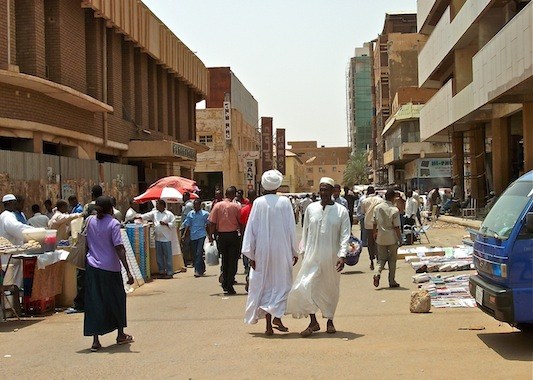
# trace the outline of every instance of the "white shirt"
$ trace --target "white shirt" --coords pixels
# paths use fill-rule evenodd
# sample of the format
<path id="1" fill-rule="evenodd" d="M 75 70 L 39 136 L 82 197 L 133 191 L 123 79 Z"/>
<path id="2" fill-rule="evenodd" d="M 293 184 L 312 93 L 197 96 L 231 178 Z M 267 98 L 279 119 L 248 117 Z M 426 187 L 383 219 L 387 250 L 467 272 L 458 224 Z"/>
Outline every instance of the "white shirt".
<path id="1" fill-rule="evenodd" d="M 360 209 L 361 209 L 361 213 L 365 215 L 364 222 L 364 228 L 369 230 L 373 229 L 373 211 L 376 205 L 385 202 L 381 197 L 374 193 L 374 194 L 369 195 L 362 201 Z"/>
<path id="2" fill-rule="evenodd" d="M 56 212 L 49 221 L 48 228 L 57 230 L 57 240 L 67 240 L 70 235 L 70 221 L 77 218 L 82 217 L 83 213 L 75 213 L 71 214 L 65 213 L 61 213 L 60 211 L 56 211 Z"/>
<path id="3" fill-rule="evenodd" d="M 48 226 L 49 219 L 47 216 L 40 213 L 36 213 L 29 219 L 28 220 L 28 225 L 39 228 L 47 228 Z"/>
<path id="4" fill-rule="evenodd" d="M 302 214 L 305 214 L 305 212 L 307 208 L 312 202 L 312 200 L 311 199 L 306 197 L 305 199 L 301 201 L 300 209 Z"/>
<path id="5" fill-rule="evenodd" d="M 124 223 L 125 222 L 131 221 L 130 222 L 134 220 L 137 213 L 134 209 L 130 207 L 127 211 L 124 219 Z"/>
<path id="6" fill-rule="evenodd" d="M 152 221 L 154 224 L 155 241 L 168 242 L 173 240 L 173 235 L 177 234 L 175 221 L 177 221 L 173 213 L 165 209 L 162 213 L 156 209 L 154 209 L 147 213 L 141 215 L 142 220 Z M 161 225 L 161 221 L 168 223 L 168 225 Z"/>
<path id="7" fill-rule="evenodd" d="M 417 200 L 413 197 L 411 197 L 407 199 L 405 213 L 406 217 L 414 217 L 417 213 L 418 208 L 418 204 Z"/>
<path id="8" fill-rule="evenodd" d="M 21 245 L 25 242 L 22 234 L 23 229 L 33 228 L 29 226 L 22 223 L 17 220 L 15 215 L 12 211 L 4 210 L 0 215 L 0 236 L 5 238 L 15 245 Z"/>

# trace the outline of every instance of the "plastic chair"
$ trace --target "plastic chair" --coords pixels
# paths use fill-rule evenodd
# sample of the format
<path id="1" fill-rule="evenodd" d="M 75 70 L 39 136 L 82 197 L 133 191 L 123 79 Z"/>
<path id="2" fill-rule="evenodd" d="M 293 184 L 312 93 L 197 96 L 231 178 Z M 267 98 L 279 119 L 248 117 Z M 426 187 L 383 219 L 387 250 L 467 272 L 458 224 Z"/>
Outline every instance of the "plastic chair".
<path id="1" fill-rule="evenodd" d="M 421 239 L 421 235 L 424 235 L 429 245 L 430 244 L 431 244 L 426 232 L 432 227 L 429 225 L 423 225 L 418 227 L 415 225 L 404 225 L 404 234 L 408 233 L 412 233 L 413 235 L 413 243 L 417 242 L 422 243 Z"/>
<path id="2" fill-rule="evenodd" d="M 477 203 L 477 199 L 471 198 L 467 206 L 468 207 L 463 208 L 462 211 L 462 217 L 465 218 L 476 218 Z"/>

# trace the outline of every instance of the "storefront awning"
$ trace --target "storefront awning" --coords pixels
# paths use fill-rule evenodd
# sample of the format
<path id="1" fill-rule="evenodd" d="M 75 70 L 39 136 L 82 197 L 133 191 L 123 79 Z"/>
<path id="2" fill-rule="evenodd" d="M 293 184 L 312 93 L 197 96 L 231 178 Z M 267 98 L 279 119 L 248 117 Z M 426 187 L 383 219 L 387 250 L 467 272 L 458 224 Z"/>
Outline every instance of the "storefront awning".
<path id="1" fill-rule="evenodd" d="M 127 156 L 129 158 L 136 158 L 149 160 L 170 162 L 179 161 L 196 161 L 197 157 L 197 150 L 184 144 L 165 140 L 144 141 L 138 140 L 129 141 Z"/>
<path id="2" fill-rule="evenodd" d="M 67 86 L 56 83 L 36 76 L 5 70 L 0 70 L 0 83 L 6 84 L 38 92 L 50 97 L 72 105 L 85 110 L 93 112 L 113 112 L 113 107 L 109 105 Z"/>

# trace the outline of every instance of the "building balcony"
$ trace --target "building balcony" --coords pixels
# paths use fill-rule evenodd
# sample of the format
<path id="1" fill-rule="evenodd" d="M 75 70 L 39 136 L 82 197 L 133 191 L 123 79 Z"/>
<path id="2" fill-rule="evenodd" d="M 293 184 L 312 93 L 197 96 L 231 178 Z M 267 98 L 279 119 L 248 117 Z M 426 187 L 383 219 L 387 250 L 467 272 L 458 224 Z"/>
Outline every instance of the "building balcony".
<path id="1" fill-rule="evenodd" d="M 113 107 L 109 105 L 67 86 L 63 85 L 35 76 L 7 70 L 0 70 L 0 83 L 35 91 L 85 110 L 93 112 L 113 112 Z"/>
<path id="2" fill-rule="evenodd" d="M 492 102 L 520 103 L 533 101 L 533 42 L 533 2 L 529 2 L 527 6 L 504 26 L 473 58 L 473 107 L 477 108 Z"/>
<path id="3" fill-rule="evenodd" d="M 417 26 L 418 32 L 424 34 L 428 34 L 438 21 L 442 15 L 443 12 L 449 3 L 449 0 L 417 0 Z"/>
<path id="4" fill-rule="evenodd" d="M 457 122 L 466 123 L 487 120 L 491 117 L 491 104 L 498 103 L 520 103 L 533 101 L 533 94 L 531 90 L 533 86 L 533 30 L 531 23 L 533 16 L 533 2 L 531 2 L 503 28 L 473 57 L 473 82 L 454 95 L 453 79 L 449 80 L 426 104 L 420 112 L 420 137 L 422 141 L 435 135 Z"/>
<path id="5" fill-rule="evenodd" d="M 475 23 L 488 6 L 494 1 L 492 0 L 468 0 L 452 20 L 450 6 L 445 10 L 443 14 L 419 55 L 418 62 L 419 86 L 424 87 L 438 69 L 447 69 L 442 65 L 450 60 L 454 49 L 462 40 L 470 38 L 469 34 L 475 27 Z"/>
<path id="6" fill-rule="evenodd" d="M 402 144 L 398 147 L 394 147 L 385 152 L 384 157 L 384 165 L 404 163 L 411 161 L 418 158 L 429 158 L 444 157 L 449 156 L 450 148 L 448 143 L 430 142 L 407 142 Z"/>

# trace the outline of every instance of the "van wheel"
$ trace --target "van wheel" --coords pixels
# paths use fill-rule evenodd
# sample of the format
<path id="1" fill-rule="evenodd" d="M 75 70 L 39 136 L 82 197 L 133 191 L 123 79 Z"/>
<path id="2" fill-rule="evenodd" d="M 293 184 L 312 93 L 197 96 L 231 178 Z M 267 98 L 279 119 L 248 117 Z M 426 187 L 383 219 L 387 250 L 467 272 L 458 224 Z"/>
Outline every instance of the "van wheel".
<path id="1" fill-rule="evenodd" d="M 525 323 L 518 323 L 517 325 L 516 323 L 516 328 L 520 330 L 523 333 L 533 333 L 533 324 Z"/>

